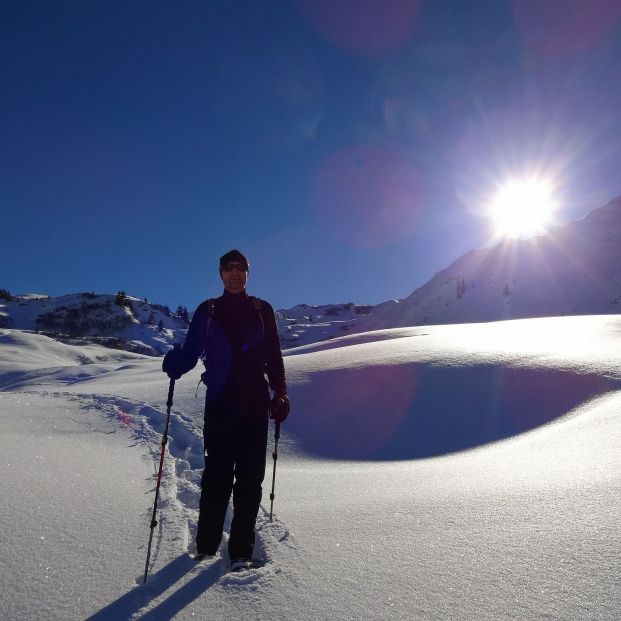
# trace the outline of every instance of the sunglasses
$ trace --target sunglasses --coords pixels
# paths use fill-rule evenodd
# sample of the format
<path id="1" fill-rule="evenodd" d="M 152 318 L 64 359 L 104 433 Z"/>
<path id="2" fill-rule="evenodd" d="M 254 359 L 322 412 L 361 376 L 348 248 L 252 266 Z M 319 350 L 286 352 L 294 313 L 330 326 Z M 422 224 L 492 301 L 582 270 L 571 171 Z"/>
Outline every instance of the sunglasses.
<path id="1" fill-rule="evenodd" d="M 222 270 L 226 272 L 230 272 L 234 270 L 236 270 L 240 272 L 246 272 L 247 270 L 246 266 L 240 263 L 227 263 L 222 266 Z"/>

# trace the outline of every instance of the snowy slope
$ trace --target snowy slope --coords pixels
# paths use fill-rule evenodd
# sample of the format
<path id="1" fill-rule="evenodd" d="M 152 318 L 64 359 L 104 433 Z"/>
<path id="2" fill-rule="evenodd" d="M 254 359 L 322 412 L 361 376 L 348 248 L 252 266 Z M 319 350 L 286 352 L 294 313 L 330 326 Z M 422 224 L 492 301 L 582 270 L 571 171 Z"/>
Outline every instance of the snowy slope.
<path id="1" fill-rule="evenodd" d="M 494 247 L 467 253 L 404 299 L 393 299 L 372 307 L 351 303 L 323 305 L 302 304 L 275 311 L 282 348 L 288 349 L 337 338 L 345 335 L 400 327 L 490 321 L 519 318 L 573 315 L 617 314 L 621 311 L 621 197 L 594 211 L 581 221 L 560 227 L 541 237 L 501 243 Z M 164 306 L 127 296 L 128 306 L 115 305 L 115 296 L 89 293 L 77 293 L 54 298 L 33 294 L 18 296 L 10 302 L 0 299 L 0 327 L 34 330 L 74 343 L 95 342 L 111 347 L 152 355 L 164 354 L 175 342 L 183 342 L 188 324 Z"/>
<path id="2" fill-rule="evenodd" d="M 375 306 L 339 305 L 315 306 L 302 305 L 278 311 L 280 339 L 287 349 L 349 334 L 400 327 L 490 321 L 518 318 L 574 315 L 620 313 L 621 306 L 621 197 L 594 211 L 582 220 L 555 229 L 537 238 L 507 241 L 490 248 L 471 251 L 458 259 L 404 299 L 393 299 Z"/>
<path id="3" fill-rule="evenodd" d="M 527 317 L 619 313 L 621 307 L 621 197 L 606 206 L 594 211 L 582 220 L 553 230 L 541 237 L 503 242 L 491 248 L 473 251 L 461 257 L 403 300 L 392 300 L 374 307 L 369 317 L 361 319 L 353 329 L 359 331 L 392 327 L 487 321 Z"/>
<path id="4" fill-rule="evenodd" d="M 96 342 L 107 346 L 150 355 L 157 355 L 167 352 L 175 341 L 182 341 L 189 325 L 183 319 L 174 314 L 166 307 L 129 296 L 124 296 L 124 304 L 117 304 L 117 296 L 84 292 L 52 298 L 46 295 L 30 294 L 14 296 L 12 300 L 0 300 L 0 326 L 41 332 L 73 343 Z"/>
<path id="5" fill-rule="evenodd" d="M 0 298 L 0 326 L 40 332 L 76 344 L 83 342 L 93 342 L 134 352 L 155 355 L 164 353 L 176 342 L 183 342 L 189 325 L 166 307 L 127 295 L 128 306 L 115 304 L 116 296 L 86 292 L 61 296 L 54 298 L 41 294 L 30 294 L 15 296 L 9 301 Z M 371 307 L 349 303 L 318 306 L 301 304 L 289 309 L 275 312 L 283 349 L 341 336 L 349 331 L 359 317 L 370 312 Z"/>
<path id="6" fill-rule="evenodd" d="M 153 485 L 168 384 L 155 358 L 89 346 L 73 346 L 14 330 L 0 330 L 0 401 L 6 428 L 0 439 L 4 504 L 0 510 L 0 601 L 6 619 L 180 619 L 203 618 L 338 619 L 617 619 L 621 601 L 618 587 L 621 496 L 621 316 L 606 315 L 413 328 L 352 335 L 290 350 L 285 358 L 294 409 L 281 441 L 273 524 L 261 513 L 258 523 L 258 551 L 269 563 L 253 574 L 225 575 L 226 545 L 218 558 L 195 567 L 186 555 L 195 527 L 202 458 L 202 392 L 195 398 L 198 369 L 177 382 L 151 577 L 146 587 L 135 584 L 143 569 Z"/>
<path id="7" fill-rule="evenodd" d="M 339 337 L 350 331 L 360 317 L 367 315 L 371 310 L 372 306 L 364 306 L 347 303 L 345 304 L 317 305 L 300 304 L 289 309 L 276 311 L 277 325 L 282 348 L 287 349 Z"/>

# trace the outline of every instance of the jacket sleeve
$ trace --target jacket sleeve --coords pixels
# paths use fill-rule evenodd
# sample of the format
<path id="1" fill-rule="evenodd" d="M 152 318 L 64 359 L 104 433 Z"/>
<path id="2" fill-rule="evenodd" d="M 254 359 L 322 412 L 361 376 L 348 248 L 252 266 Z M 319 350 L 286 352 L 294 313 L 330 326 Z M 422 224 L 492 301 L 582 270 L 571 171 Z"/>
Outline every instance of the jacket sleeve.
<path id="1" fill-rule="evenodd" d="M 204 349 L 207 326 L 207 319 L 208 315 L 205 304 L 206 303 L 202 303 L 195 312 L 191 321 L 182 350 L 183 357 L 181 370 L 184 374 L 194 368 Z"/>
<path id="2" fill-rule="evenodd" d="M 286 393 L 287 389 L 283 359 L 278 334 L 274 310 L 270 304 L 266 302 L 264 304 L 264 318 L 266 338 L 266 370 L 270 387 L 275 392 Z"/>

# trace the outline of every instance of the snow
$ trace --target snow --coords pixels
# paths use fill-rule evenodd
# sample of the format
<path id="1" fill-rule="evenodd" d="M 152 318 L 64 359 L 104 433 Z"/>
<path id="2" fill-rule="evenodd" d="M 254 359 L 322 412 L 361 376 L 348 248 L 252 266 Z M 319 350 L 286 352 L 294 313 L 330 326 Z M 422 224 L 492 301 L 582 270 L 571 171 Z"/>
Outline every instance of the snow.
<path id="1" fill-rule="evenodd" d="M 405 298 L 389 300 L 372 307 L 357 306 L 353 304 L 318 306 L 299 305 L 290 309 L 280 310 L 279 328 L 282 343 L 289 348 L 350 334 L 392 328 L 425 325 L 453 324 L 523 318 L 604 314 L 619 314 L 621 301 L 621 201 L 620 197 L 595 210 L 582 220 L 557 227 L 543 235 L 534 238 L 504 241 L 491 247 L 471 251 L 463 255 Z"/>
<path id="2" fill-rule="evenodd" d="M 118 304 L 116 295 L 83 292 L 54 297 L 37 294 L 16 295 L 9 301 L 0 299 L 0 327 L 8 327 L 25 331 L 38 331 L 63 337 L 65 342 L 79 344 L 95 342 L 113 347 L 154 355 L 166 353 L 175 341 L 183 341 L 189 325 L 166 307 L 130 296 L 125 296 L 125 304 Z"/>
<path id="3" fill-rule="evenodd" d="M 621 607 L 618 515 L 621 510 L 621 315 L 603 315 L 405 328 L 350 335 L 289 350 L 285 358 L 293 407 L 280 441 L 273 523 L 268 520 L 271 458 L 264 487 L 264 507 L 257 522 L 257 554 L 269 562 L 250 573 L 227 574 L 226 535 L 218 557 L 195 565 L 188 556 L 196 523 L 202 459 L 202 386 L 197 389 L 198 368 L 177 382 L 149 581 L 141 585 L 168 383 L 160 369 L 161 359 L 89 345 L 70 345 L 20 330 L 0 329 L 0 399 L 4 430 L 0 436 L 1 490 L 0 605 L 5 619 L 190 619 L 194 618 L 347 619 L 618 619 Z"/>
<path id="4" fill-rule="evenodd" d="M 2 411 L 2 476 L 0 480 L 2 540 L 1 594 L 3 619 L 55 618 L 59 619 L 82 618 L 108 603 L 109 593 L 121 593 L 127 587 L 128 578 L 119 568 L 132 566 L 135 561 L 136 541 L 144 535 L 141 512 L 136 511 L 136 496 L 147 496 L 149 489 L 149 464 L 143 448 L 133 447 L 130 433 L 103 416 L 93 416 L 94 410 L 89 407 L 90 416 L 80 416 L 83 400 L 49 393 L 0 393 L 0 407 Z"/>
<path id="5" fill-rule="evenodd" d="M 276 311 L 277 326 L 282 347 L 288 349 L 334 338 L 339 337 L 348 332 L 354 330 L 358 319 L 371 311 L 372 306 L 361 306 L 350 303 L 345 304 L 315 305 L 300 304 L 287 310 L 280 310 Z"/>
<path id="6" fill-rule="evenodd" d="M 558 227 L 539 237 L 501 242 L 495 246 L 466 253 L 403 300 L 385 302 L 374 307 L 368 317 L 360 319 L 353 329 L 363 332 L 373 329 L 432 324 L 459 323 L 546 316 L 608 314 L 618 314 L 621 301 L 621 277 L 618 267 L 621 263 L 621 196 L 607 205 L 595 210 L 582 220 Z"/>
<path id="7" fill-rule="evenodd" d="M 275 311 L 282 348 L 291 349 L 341 338 L 355 333 L 362 335 L 374 331 L 415 326 L 457 324 L 538 317 L 619 314 L 621 298 L 621 196 L 605 206 L 593 211 L 581 221 L 558 227 L 536 238 L 505 241 L 492 247 L 467 252 L 404 299 L 390 300 L 374 306 L 365 306 L 349 303 L 314 306 L 303 304 Z M 63 338 L 64 342 L 75 345 L 94 343 L 154 356 L 164 354 L 173 344 L 184 340 L 188 324 L 182 317 L 172 314 L 168 308 L 136 297 L 82 292 L 53 298 L 39 294 L 27 294 L 0 300 L 0 327 L 41 332 Z"/>

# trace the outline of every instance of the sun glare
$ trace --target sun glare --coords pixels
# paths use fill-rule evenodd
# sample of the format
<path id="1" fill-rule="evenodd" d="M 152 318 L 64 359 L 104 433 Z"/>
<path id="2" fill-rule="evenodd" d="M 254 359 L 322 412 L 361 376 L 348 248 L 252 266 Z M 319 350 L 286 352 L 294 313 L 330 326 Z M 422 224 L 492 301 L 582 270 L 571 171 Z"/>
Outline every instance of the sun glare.
<path id="1" fill-rule="evenodd" d="M 489 214 L 494 224 L 495 232 L 498 237 L 522 238 L 532 236 L 544 232 L 547 225 L 549 225 L 558 206 L 554 198 L 552 185 L 547 181 L 535 178 L 527 178 L 525 179 L 513 179 L 501 186 L 492 200 L 489 209 Z"/>

